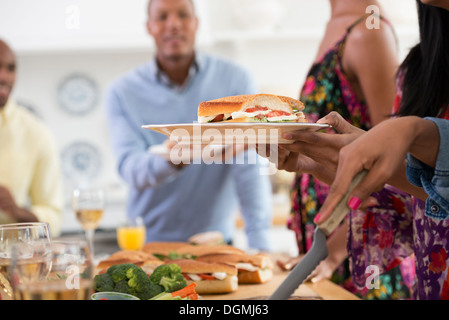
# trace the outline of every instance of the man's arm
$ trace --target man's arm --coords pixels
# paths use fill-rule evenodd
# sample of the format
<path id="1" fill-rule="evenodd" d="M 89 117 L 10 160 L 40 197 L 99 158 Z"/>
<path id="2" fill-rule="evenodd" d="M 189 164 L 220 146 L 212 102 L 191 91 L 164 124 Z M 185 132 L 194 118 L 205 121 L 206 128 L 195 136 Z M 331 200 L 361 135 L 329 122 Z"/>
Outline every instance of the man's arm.
<path id="1" fill-rule="evenodd" d="M 59 154 L 54 140 L 48 131 L 47 137 L 41 137 L 41 141 L 42 149 L 40 153 L 40 158 L 36 166 L 30 187 L 30 197 L 31 205 L 28 212 L 36 216 L 39 221 L 44 221 L 49 223 L 52 235 L 53 236 L 59 235 L 61 231 L 62 216 L 62 212 L 64 205 L 64 201 L 62 191 L 62 178 Z M 28 216 L 27 210 L 19 207 L 18 214 L 22 215 L 22 219 Z"/>
<path id="2" fill-rule="evenodd" d="M 171 165 L 168 161 L 161 157 L 153 155 L 147 152 L 147 145 L 143 137 L 144 131 L 140 128 L 136 129 L 126 111 L 126 107 L 114 91 L 110 90 L 105 97 L 106 113 L 111 142 L 117 160 L 119 173 L 124 180 L 130 185 L 140 188 L 153 187 L 165 181 L 170 177 L 179 173 L 178 169 Z"/>

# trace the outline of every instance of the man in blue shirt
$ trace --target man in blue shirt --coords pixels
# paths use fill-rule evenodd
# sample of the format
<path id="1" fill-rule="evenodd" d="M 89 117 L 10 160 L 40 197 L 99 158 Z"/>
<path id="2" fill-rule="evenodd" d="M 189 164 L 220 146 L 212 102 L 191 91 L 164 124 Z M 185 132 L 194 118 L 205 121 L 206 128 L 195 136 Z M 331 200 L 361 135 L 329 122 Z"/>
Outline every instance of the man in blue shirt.
<path id="1" fill-rule="evenodd" d="M 148 15 L 147 28 L 157 47 L 156 59 L 144 64 L 129 72 L 114 82 L 108 90 L 105 98 L 107 119 L 113 148 L 117 158 L 119 173 L 129 186 L 128 216 L 142 216 L 147 229 L 147 241 L 185 241 L 194 234 L 214 230 L 222 232 L 226 241 L 232 241 L 235 224 L 235 213 L 239 203 L 244 220 L 249 247 L 261 250 L 270 250 L 269 229 L 271 225 L 271 186 L 268 176 L 261 174 L 260 164 L 245 163 L 241 164 L 205 164 L 175 165 L 161 157 L 146 152 L 150 146 L 163 143 L 166 137 L 162 134 L 142 129 L 141 126 L 149 124 L 192 123 L 197 120 L 197 109 L 200 102 L 232 95 L 256 93 L 257 88 L 249 74 L 241 67 L 224 59 L 195 52 L 194 45 L 198 22 L 192 0 L 151 0 L 148 5 Z"/>

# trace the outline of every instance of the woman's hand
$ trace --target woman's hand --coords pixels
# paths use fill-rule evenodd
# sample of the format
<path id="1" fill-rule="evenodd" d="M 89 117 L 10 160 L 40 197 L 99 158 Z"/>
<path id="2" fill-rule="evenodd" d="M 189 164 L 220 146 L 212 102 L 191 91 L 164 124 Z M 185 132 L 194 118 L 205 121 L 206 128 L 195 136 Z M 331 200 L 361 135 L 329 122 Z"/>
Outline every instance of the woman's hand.
<path id="1" fill-rule="evenodd" d="M 387 183 L 394 185 L 404 185 L 404 181 L 395 181 L 399 179 L 404 179 L 405 175 L 397 174 L 404 165 L 407 153 L 411 152 L 427 164 L 431 165 L 437 154 L 439 146 L 439 134 L 436 125 L 431 121 L 416 117 L 411 116 L 384 121 L 350 144 L 342 148 L 339 155 L 338 166 L 334 181 L 331 186 L 328 195 L 315 220 L 318 225 L 328 218 L 349 187 L 352 180 L 356 174 L 364 169 L 369 171 L 365 178 L 354 188 L 350 195 L 348 204 L 351 209 L 356 209 L 369 197 L 371 193 L 382 188 Z"/>
<path id="2" fill-rule="evenodd" d="M 351 125 L 336 112 L 332 112 L 316 122 L 321 123 L 330 124 L 338 134 L 332 134 L 300 130 L 283 134 L 284 139 L 294 140 L 293 144 L 283 144 L 278 146 L 277 153 L 273 159 L 273 152 L 269 153 L 269 145 L 262 155 L 266 155 L 270 161 L 277 164 L 277 168 L 292 172 L 312 174 L 318 179 L 326 183 L 331 184 L 334 179 L 338 161 L 338 155 L 341 148 L 351 142 L 364 133 L 364 131 Z"/>

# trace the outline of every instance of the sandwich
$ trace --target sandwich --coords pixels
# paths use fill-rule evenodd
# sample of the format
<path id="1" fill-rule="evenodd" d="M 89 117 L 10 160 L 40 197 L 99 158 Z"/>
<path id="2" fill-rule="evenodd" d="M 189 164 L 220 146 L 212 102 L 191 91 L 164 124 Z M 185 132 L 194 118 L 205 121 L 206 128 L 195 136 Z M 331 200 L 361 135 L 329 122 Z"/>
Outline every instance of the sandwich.
<path id="1" fill-rule="evenodd" d="M 223 122 L 307 122 L 303 113 L 304 105 L 300 101 L 289 97 L 267 94 L 255 94 L 251 95 L 241 95 L 225 97 L 200 103 L 198 107 L 198 123 Z"/>
<path id="2" fill-rule="evenodd" d="M 128 263 L 134 264 L 140 267 L 145 270 L 150 275 L 154 269 L 159 265 L 163 264 L 163 262 L 153 255 L 145 252 L 129 250 L 122 250 L 114 253 L 105 259 L 101 260 L 96 267 L 98 273 L 102 273 L 106 270 L 113 265 Z"/>
<path id="3" fill-rule="evenodd" d="M 238 289 L 238 285 L 237 270 L 235 266 L 223 263 L 212 263 L 187 259 L 178 259 L 176 260 L 167 261 L 166 263 L 174 263 L 180 266 L 182 274 L 183 274 L 187 284 L 188 285 L 194 282 L 196 283 L 195 291 L 199 294 L 208 294 L 227 293 L 235 291 Z"/>
<path id="4" fill-rule="evenodd" d="M 148 242 L 142 247 L 141 251 L 155 256 L 159 259 L 163 261 L 168 260 L 179 258 L 181 257 L 178 253 L 178 250 L 185 247 L 188 248 L 194 246 L 186 242 Z M 183 258 L 187 256 L 182 256 Z"/>
<path id="5" fill-rule="evenodd" d="M 198 256 L 215 253 L 230 254 L 236 253 L 238 254 L 242 254 L 246 253 L 242 250 L 230 245 L 223 244 L 221 245 L 193 245 L 182 247 L 176 250 L 177 254 L 183 257 L 187 257 L 195 260 Z"/>
<path id="6" fill-rule="evenodd" d="M 203 232 L 195 234 L 190 237 L 189 236 L 188 242 L 193 245 L 220 245 L 225 243 L 223 236 L 223 234 L 219 231 L 205 231 L 207 232 Z"/>
<path id="7" fill-rule="evenodd" d="M 196 260 L 205 262 L 224 263 L 230 264 L 236 267 L 238 271 L 238 284 L 256 284 L 268 282 L 272 279 L 274 265 L 270 257 L 263 254 L 256 254 L 252 255 L 235 253 L 233 254 L 210 254 L 198 256 Z"/>

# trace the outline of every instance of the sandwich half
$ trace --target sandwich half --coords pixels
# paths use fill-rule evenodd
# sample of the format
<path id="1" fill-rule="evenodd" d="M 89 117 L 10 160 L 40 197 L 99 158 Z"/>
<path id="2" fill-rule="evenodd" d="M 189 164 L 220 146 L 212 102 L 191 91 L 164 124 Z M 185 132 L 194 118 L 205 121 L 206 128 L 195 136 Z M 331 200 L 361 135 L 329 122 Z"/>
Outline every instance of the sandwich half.
<path id="1" fill-rule="evenodd" d="M 236 267 L 238 271 L 238 280 L 239 284 L 255 284 L 269 282 L 272 278 L 274 265 L 270 257 L 263 254 L 247 255 L 249 254 L 239 254 L 235 253 L 233 254 L 209 254 L 198 256 L 196 260 L 198 261 L 230 264 Z"/>
<path id="2" fill-rule="evenodd" d="M 289 97 L 267 94 L 255 94 L 251 95 L 241 95 L 225 97 L 200 103 L 198 107 L 198 123 L 223 122 L 307 122 L 303 113 L 304 105 L 300 101 Z"/>
<path id="3" fill-rule="evenodd" d="M 117 264 L 131 263 L 141 267 L 149 274 L 159 265 L 163 264 L 163 262 L 153 255 L 145 252 L 140 251 L 128 250 L 122 250 L 114 253 L 105 259 L 102 260 L 97 264 L 96 269 L 97 273 L 102 273 L 110 267 Z"/>
<path id="4" fill-rule="evenodd" d="M 181 257 L 177 252 L 182 248 L 188 248 L 194 246 L 186 242 L 148 242 L 142 247 L 141 251 L 146 253 L 151 254 L 164 261 L 173 259 Z M 188 250 L 184 251 L 188 253 Z"/>
<path id="5" fill-rule="evenodd" d="M 165 263 L 174 263 L 179 265 L 188 285 L 194 281 L 196 284 L 195 291 L 199 294 L 208 294 L 227 293 L 235 291 L 238 289 L 238 285 L 237 270 L 235 266 L 223 263 L 212 263 L 187 259 L 178 259 L 169 261 Z"/>
<path id="6" fill-rule="evenodd" d="M 216 253 L 230 254 L 233 253 L 241 254 L 245 253 L 244 251 L 231 245 L 222 244 L 220 245 L 195 245 L 185 246 L 180 248 L 175 251 L 182 257 L 187 257 L 192 259 L 196 259 L 196 257 L 207 254 Z"/>

